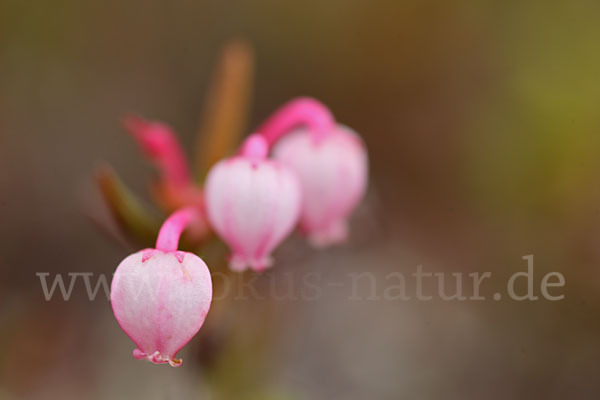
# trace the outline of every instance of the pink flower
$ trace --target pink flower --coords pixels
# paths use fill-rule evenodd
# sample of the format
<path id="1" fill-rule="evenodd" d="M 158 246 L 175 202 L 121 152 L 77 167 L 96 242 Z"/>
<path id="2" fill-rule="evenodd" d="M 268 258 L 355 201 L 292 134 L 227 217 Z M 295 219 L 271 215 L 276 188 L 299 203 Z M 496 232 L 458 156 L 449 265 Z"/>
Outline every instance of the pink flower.
<path id="1" fill-rule="evenodd" d="M 344 241 L 347 235 L 347 219 L 363 197 L 366 189 L 368 174 L 368 164 L 366 148 L 357 134 L 345 126 L 339 125 L 333 127 L 325 134 L 315 135 L 313 131 L 303 127 L 281 138 L 274 148 L 274 158 L 294 171 L 300 182 L 302 193 L 302 208 L 300 220 L 300 229 L 308 235 L 312 244 L 316 246 L 324 246 Z"/>
<path id="2" fill-rule="evenodd" d="M 210 273 L 205 263 L 194 254 L 177 250 L 178 241 L 183 228 L 199 216 L 198 211 L 192 208 L 185 208 L 169 216 L 161 228 L 155 249 L 146 249 L 126 257 L 118 266 L 111 285 L 111 302 L 114 314 L 120 326 L 138 347 L 132 352 L 136 359 L 146 359 L 154 363 L 168 363 L 175 367 L 181 365 L 182 361 L 176 358 L 177 353 L 198 331 L 202 325 L 209 310 L 212 298 L 212 285 Z"/>
<path id="3" fill-rule="evenodd" d="M 302 208 L 300 220 L 301 230 L 308 235 L 312 244 L 320 247 L 344 241 L 347 236 L 347 219 L 363 197 L 366 189 L 368 164 L 366 148 L 358 135 L 349 128 L 336 124 L 334 117 L 325 105 L 312 98 L 300 97 L 285 104 L 281 107 L 260 126 L 258 130 L 270 144 L 275 143 L 274 158 L 292 169 L 298 177 L 302 192 Z"/>
<path id="4" fill-rule="evenodd" d="M 262 271 L 271 265 L 270 253 L 293 229 L 297 222 L 300 206 L 300 193 L 298 183 L 294 175 L 277 161 L 264 159 L 268 151 L 266 141 L 259 135 L 252 135 L 245 141 L 241 154 L 217 163 L 208 173 L 205 189 L 207 215 L 212 227 L 229 246 L 232 251 L 230 266 L 233 270 L 242 271 L 250 267 L 257 271 Z"/>

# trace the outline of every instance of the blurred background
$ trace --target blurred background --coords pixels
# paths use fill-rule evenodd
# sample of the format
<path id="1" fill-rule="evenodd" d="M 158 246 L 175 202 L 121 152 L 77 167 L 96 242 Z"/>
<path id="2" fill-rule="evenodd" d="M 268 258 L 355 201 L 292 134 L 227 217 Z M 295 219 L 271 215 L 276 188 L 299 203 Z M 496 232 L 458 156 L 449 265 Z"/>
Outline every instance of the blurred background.
<path id="1" fill-rule="evenodd" d="M 600 293 L 600 188 L 600 2 L 589 0 L 562 2 L 527 0 L 522 2 L 397 0 L 240 1 L 162 0 L 91 1 L 22 1 L 0 0 L 0 399 L 402 399 L 596 399 L 600 394 Z M 184 366 L 176 369 L 133 360 L 133 343 L 121 332 L 103 295 L 90 302 L 82 285 L 76 285 L 70 300 L 45 300 L 36 272 L 112 274 L 121 259 L 138 248 L 95 226 L 111 220 L 93 177 L 97 166 L 110 163 L 125 183 L 151 208 L 148 184 L 155 172 L 120 125 L 124 115 L 131 112 L 167 122 L 176 129 L 191 158 L 220 51 L 232 39 L 244 39 L 255 52 L 254 84 L 245 132 L 249 132 L 282 103 L 298 95 L 311 95 L 329 105 L 339 120 L 361 133 L 370 153 L 370 192 L 352 220 L 352 237 L 347 245 L 321 251 L 311 250 L 300 237 L 290 238 L 276 254 L 278 266 L 257 280 L 261 291 L 273 280 L 281 286 L 287 273 L 298 282 L 311 271 L 323 274 L 321 297 L 310 301 L 283 299 L 226 302 L 227 321 L 209 341 L 197 336 L 183 351 Z M 545 272 L 558 271 L 566 278 L 563 301 L 423 301 L 349 300 L 348 287 L 330 287 L 326 283 L 344 281 L 349 273 L 372 272 L 381 285 L 392 271 L 410 275 L 420 263 L 429 272 L 493 272 L 486 293 L 504 290 L 509 275 L 526 268 L 522 255 L 534 254 L 536 291 Z"/>

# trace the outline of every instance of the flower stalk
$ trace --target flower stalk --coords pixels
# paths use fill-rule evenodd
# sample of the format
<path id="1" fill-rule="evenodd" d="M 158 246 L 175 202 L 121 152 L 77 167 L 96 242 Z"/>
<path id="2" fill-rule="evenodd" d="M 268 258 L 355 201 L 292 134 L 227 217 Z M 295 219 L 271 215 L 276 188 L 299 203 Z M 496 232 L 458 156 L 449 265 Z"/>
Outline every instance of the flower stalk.
<path id="1" fill-rule="evenodd" d="M 202 217 L 200 213 L 195 207 L 186 207 L 177 211 L 167 218 L 160 229 L 156 243 L 156 249 L 166 252 L 172 252 L 177 250 L 181 234 L 186 227 Z"/>
<path id="2" fill-rule="evenodd" d="M 303 126 L 309 129 L 314 140 L 318 142 L 330 133 L 335 127 L 336 123 L 332 114 L 324 104 L 315 99 L 307 97 L 301 97 L 290 101 L 280 108 L 257 129 L 265 138 L 268 144 L 272 145 L 283 136 L 291 131 L 295 128 Z"/>

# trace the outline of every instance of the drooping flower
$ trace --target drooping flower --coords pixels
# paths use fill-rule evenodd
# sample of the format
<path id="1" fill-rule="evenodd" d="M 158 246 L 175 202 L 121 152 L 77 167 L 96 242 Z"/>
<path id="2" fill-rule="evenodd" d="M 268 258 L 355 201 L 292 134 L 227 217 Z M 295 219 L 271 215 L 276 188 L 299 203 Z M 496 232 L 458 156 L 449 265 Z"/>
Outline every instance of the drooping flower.
<path id="1" fill-rule="evenodd" d="M 367 179 L 367 154 L 361 139 L 347 127 L 338 125 L 329 135 L 317 141 L 308 129 L 300 129 L 281 139 L 274 149 L 274 157 L 296 173 L 302 187 L 302 208 L 299 228 L 309 236 L 311 243 L 317 246 L 325 246 L 346 240 L 348 230 L 347 220 L 365 194 Z"/>
<path id="2" fill-rule="evenodd" d="M 293 229 L 297 222 L 300 208 L 300 191 L 296 176 L 277 161 L 265 159 L 268 149 L 266 141 L 259 135 L 255 134 L 246 139 L 239 155 L 221 161 L 208 172 L 205 189 L 207 215 L 212 227 L 231 249 L 230 266 L 233 270 L 242 271 L 249 267 L 260 272 L 270 266 L 272 262 L 270 255 L 274 249 Z"/>
<path id="3" fill-rule="evenodd" d="M 113 311 L 119 325 L 138 347 L 132 352 L 135 359 L 146 359 L 154 363 L 167 363 L 175 367 L 181 365 L 182 361 L 176 357 L 177 352 L 196 334 L 202 325 L 209 310 L 212 298 L 212 283 L 210 273 L 205 263 L 194 254 L 177 250 L 179 238 L 183 229 L 199 216 L 198 211 L 191 206 L 175 212 L 165 222 L 160 230 L 155 249 L 146 249 L 126 257 L 118 266 L 111 285 L 111 302 Z"/>
<path id="4" fill-rule="evenodd" d="M 348 230 L 347 219 L 363 197 L 366 189 L 368 176 L 368 165 L 367 152 L 363 142 L 357 134 L 349 128 L 335 123 L 334 118 L 326 107 L 314 99 L 300 98 L 286 104 L 273 114 L 258 130 L 272 143 L 276 142 L 273 151 L 273 157 L 294 171 L 300 182 L 302 194 L 302 209 L 300 219 L 300 228 L 309 238 L 312 244 L 319 247 L 337 243 L 346 239 Z"/>

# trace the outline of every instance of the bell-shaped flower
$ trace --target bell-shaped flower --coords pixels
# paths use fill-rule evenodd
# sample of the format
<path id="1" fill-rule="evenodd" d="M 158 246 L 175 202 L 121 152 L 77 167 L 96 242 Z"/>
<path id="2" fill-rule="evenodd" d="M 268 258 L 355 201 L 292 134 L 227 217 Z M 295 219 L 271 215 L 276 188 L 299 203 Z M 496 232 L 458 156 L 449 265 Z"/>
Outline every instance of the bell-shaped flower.
<path id="1" fill-rule="evenodd" d="M 317 246 L 324 246 L 345 240 L 347 235 L 347 219 L 363 197 L 366 189 L 368 172 L 367 152 L 363 143 L 358 135 L 345 126 L 337 125 L 325 136 L 317 138 L 307 129 L 299 129 L 285 136 L 274 146 L 274 158 L 290 168 L 296 173 L 301 185 L 302 193 L 302 208 L 300 220 L 300 229 L 308 235 L 312 243 Z"/>
<path id="2" fill-rule="evenodd" d="M 209 171 L 205 186 L 206 211 L 213 230 L 227 243 L 231 250 L 230 265 L 231 269 L 241 271 L 250 267 L 254 270 L 261 271 L 269 267 L 272 262 L 270 255 L 274 249 L 293 229 L 297 223 L 300 207 L 300 192 L 297 180 L 293 173 L 277 161 L 266 159 L 268 147 L 263 137 L 255 134 L 246 139 L 240 154 L 219 162 Z"/>
<path id="3" fill-rule="evenodd" d="M 177 211 L 168 218 L 161 229 L 157 240 L 156 249 L 146 249 L 126 257 L 119 265 L 114 275 L 111 287 L 111 302 L 113 311 L 117 321 L 126 334 L 130 337 L 137 347 L 133 352 L 133 356 L 138 359 L 146 359 L 154 363 L 167 363 L 175 367 L 181 365 L 182 361 L 176 357 L 177 352 L 196 334 L 202 325 L 209 310 L 212 298 L 212 283 L 210 273 L 205 263 L 194 254 L 177 250 L 179 238 L 183 229 L 200 216 L 196 209 L 189 207 Z"/>
<path id="4" fill-rule="evenodd" d="M 302 196 L 302 209 L 300 219 L 300 228 L 309 238 L 312 244 L 318 246 L 325 246 L 343 241 L 347 235 L 347 219 L 363 197 L 366 189 L 368 176 L 368 165 L 367 152 L 363 142 L 357 134 L 347 127 L 337 124 L 333 116 L 326 106 L 314 99 L 302 97 L 288 102 L 275 112 L 259 129 L 269 143 L 274 145 L 273 157 L 296 173 L 301 186 Z"/>

